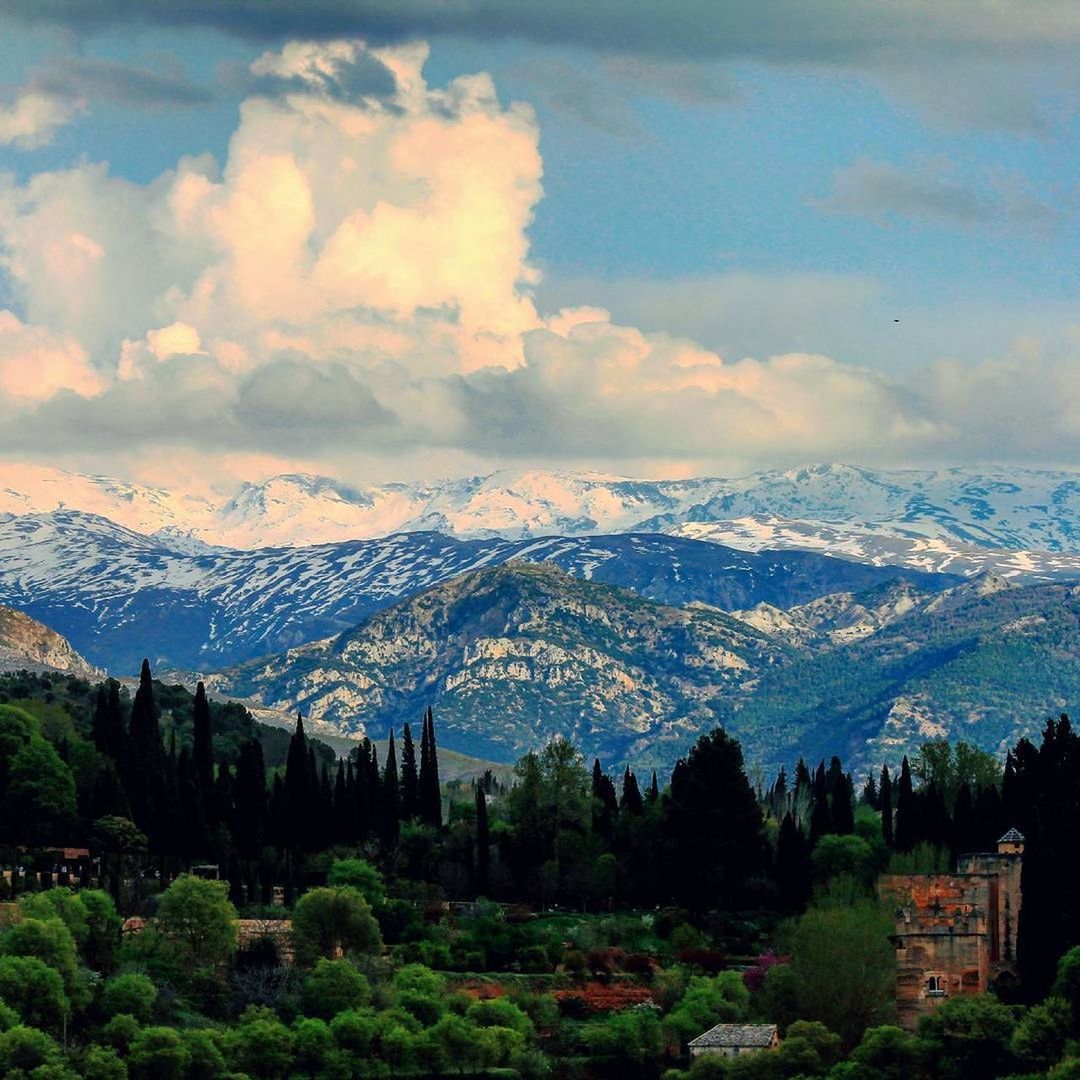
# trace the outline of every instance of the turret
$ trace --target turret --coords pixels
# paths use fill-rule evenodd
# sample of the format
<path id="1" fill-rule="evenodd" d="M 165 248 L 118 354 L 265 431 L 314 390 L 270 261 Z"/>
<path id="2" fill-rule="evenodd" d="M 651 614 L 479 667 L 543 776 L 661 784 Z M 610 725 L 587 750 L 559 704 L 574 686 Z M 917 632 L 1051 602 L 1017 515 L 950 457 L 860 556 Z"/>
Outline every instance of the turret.
<path id="1" fill-rule="evenodd" d="M 999 855 L 1022 856 L 1024 851 L 1025 839 L 1023 834 L 1013 826 L 997 842 L 997 850 Z"/>

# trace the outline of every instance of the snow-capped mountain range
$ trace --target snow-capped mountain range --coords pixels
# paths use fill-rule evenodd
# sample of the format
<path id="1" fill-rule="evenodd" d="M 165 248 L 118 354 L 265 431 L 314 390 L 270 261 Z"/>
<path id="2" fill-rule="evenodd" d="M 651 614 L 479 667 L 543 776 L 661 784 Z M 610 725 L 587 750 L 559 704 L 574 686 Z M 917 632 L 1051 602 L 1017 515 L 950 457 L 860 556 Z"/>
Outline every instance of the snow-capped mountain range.
<path id="1" fill-rule="evenodd" d="M 535 536 L 678 531 L 752 550 L 775 546 L 835 547 L 854 557 L 887 541 L 944 545 L 949 550 L 1037 551 L 1080 555 L 1080 473 L 1011 467 L 955 468 L 935 470 L 872 470 L 837 464 L 758 473 L 735 479 L 634 480 L 597 474 L 508 469 L 487 476 L 421 483 L 353 484 L 306 474 L 280 475 L 218 497 L 188 495 L 107 478 L 16 464 L 0 468 L 0 514 L 22 515 L 69 508 L 95 514 L 178 547 L 205 544 L 237 548 L 304 545 L 387 536 L 398 532 L 437 531 L 460 538 L 527 538 Z M 722 529 L 692 531 L 708 524 Z"/>
<path id="2" fill-rule="evenodd" d="M 0 520 L 0 600 L 30 613 L 70 637 L 79 649 L 117 674 L 134 674 L 144 654 L 158 666 L 205 670 L 292 647 L 349 629 L 376 611 L 464 573 L 509 562 L 552 563 L 578 578 L 620 585 L 655 600 L 680 606 L 695 602 L 723 609 L 745 608 L 764 602 L 785 608 L 838 592 L 856 592 L 898 579 L 930 591 L 946 588 L 958 579 L 899 567 L 881 568 L 810 552 L 745 552 L 695 540 L 657 534 L 618 534 L 609 536 L 461 540 L 430 532 L 402 533 L 386 538 L 301 547 L 184 551 L 95 515 L 64 510 Z"/>

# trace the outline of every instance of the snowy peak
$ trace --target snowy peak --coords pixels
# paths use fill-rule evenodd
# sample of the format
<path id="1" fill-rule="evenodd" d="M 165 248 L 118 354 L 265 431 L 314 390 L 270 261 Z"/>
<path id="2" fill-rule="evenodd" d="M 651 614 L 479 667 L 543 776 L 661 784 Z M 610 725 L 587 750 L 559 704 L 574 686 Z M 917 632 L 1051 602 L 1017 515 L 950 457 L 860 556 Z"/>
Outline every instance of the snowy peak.
<path id="1" fill-rule="evenodd" d="M 399 532 L 440 531 L 462 539 L 495 538 L 516 540 L 557 534 L 575 536 L 636 532 L 671 532 L 755 551 L 769 547 L 811 547 L 856 558 L 972 573 L 1001 565 L 1000 557 L 980 566 L 980 552 L 1016 552 L 1012 573 L 1024 573 L 1023 552 L 1080 555 L 1080 473 L 999 467 L 928 470 L 871 470 L 843 464 L 821 464 L 783 471 L 766 471 L 735 479 L 638 480 L 601 474 L 524 469 L 425 483 L 350 483 L 310 474 L 285 474 L 245 485 L 226 497 L 203 498 L 111 479 L 21 465 L 0 467 L 0 516 L 72 510 L 99 515 L 137 532 L 162 538 L 175 547 L 189 538 L 208 545 L 238 548 L 293 546 L 382 537 Z"/>

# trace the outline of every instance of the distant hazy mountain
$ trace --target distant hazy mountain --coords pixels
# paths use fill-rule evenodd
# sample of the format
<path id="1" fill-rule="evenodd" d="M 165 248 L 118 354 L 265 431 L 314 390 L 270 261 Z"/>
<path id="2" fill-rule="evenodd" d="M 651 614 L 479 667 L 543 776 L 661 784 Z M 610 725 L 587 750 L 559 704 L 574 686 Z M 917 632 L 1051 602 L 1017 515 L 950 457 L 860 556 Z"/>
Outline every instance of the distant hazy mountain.
<path id="1" fill-rule="evenodd" d="M 386 536 L 395 532 L 434 530 L 462 538 L 670 531 L 689 524 L 735 523 L 717 538 L 739 547 L 830 546 L 841 536 L 850 555 L 865 557 L 860 544 L 880 546 L 890 541 L 934 541 L 945 548 L 1080 553 L 1080 473 L 1001 467 L 924 470 L 872 470 L 828 464 L 784 471 L 767 471 L 736 479 L 708 478 L 654 481 L 540 470 L 507 470 L 487 476 L 427 483 L 349 484 L 313 475 L 286 475 L 243 486 L 228 499 L 196 498 L 110 479 L 18 465 L 3 466 L 0 513 L 22 514 L 67 508 L 99 514 L 137 532 L 160 535 L 175 546 L 182 540 L 244 548 L 317 543 Z M 797 542 L 787 542 L 782 534 L 791 527 L 803 531 Z"/>
<path id="2" fill-rule="evenodd" d="M 727 610 L 767 603 L 784 608 L 834 593 L 856 592 L 900 579 L 925 592 L 943 589 L 956 579 L 897 568 L 882 569 L 811 552 L 757 553 L 730 550 L 711 543 L 658 535 L 460 541 L 434 533 L 408 533 L 377 540 L 244 551 L 217 548 L 192 551 L 168 538 L 148 537 L 96 516 L 66 510 L 0 520 L 0 600 L 28 611 L 70 637 L 85 654 L 117 674 L 133 674 L 145 654 L 158 666 L 197 670 L 219 667 L 298 645 L 353 627 L 367 615 L 461 573 L 514 560 L 554 563 L 575 576 L 627 587 L 654 599 L 677 605 L 699 602 Z"/>
<path id="3" fill-rule="evenodd" d="M 1080 703 L 1080 585 L 1011 586 L 988 575 L 930 595 L 902 582 L 798 606 L 785 616 L 800 633 L 703 608 L 671 608 L 604 585 L 572 579 L 553 567 L 513 565 L 466 574 L 376 614 L 345 634 L 242 666 L 214 678 L 215 687 L 277 709 L 299 708 L 343 731 L 380 735 L 434 703 L 445 745 L 473 755 L 507 761 L 560 732 L 574 739 L 588 756 L 667 768 L 700 732 L 720 722 L 742 740 L 749 762 L 770 771 L 804 754 L 810 760 L 840 752 L 849 766 L 859 768 L 897 762 L 931 737 L 963 739 L 998 753 L 1041 726 L 1046 717 Z"/>

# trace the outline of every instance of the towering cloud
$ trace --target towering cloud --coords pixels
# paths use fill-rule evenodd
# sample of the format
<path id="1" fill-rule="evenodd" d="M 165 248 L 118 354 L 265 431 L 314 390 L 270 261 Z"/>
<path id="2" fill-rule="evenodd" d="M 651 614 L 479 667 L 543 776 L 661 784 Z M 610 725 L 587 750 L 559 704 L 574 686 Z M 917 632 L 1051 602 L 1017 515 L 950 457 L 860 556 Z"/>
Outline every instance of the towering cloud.
<path id="1" fill-rule="evenodd" d="M 905 386 L 872 370 L 813 355 L 725 359 L 691 342 L 620 326 L 595 307 L 538 313 L 532 292 L 539 276 L 529 260 L 528 229 L 542 193 L 538 125 L 528 105 L 502 103 L 488 75 L 476 74 L 435 89 L 424 82 L 425 45 L 369 48 L 356 40 L 290 43 L 255 60 L 226 161 L 190 156 L 148 185 L 132 184 L 93 162 L 19 181 L 0 177 L 0 269 L 13 309 L 0 315 L 0 452 L 65 457 L 79 467 L 191 469 L 192 454 L 277 468 L 298 464 L 339 472 L 361 456 L 390 473 L 401 456 L 427 471 L 513 458 L 664 471 L 835 456 L 892 459 L 964 454 L 970 445 L 991 453 L 983 418 L 995 410 L 964 408 L 966 394 L 984 402 L 1024 389 L 1025 410 L 1040 420 L 1036 432 L 993 431 L 1003 453 L 1060 457 L 1078 442 L 1072 417 L 1080 393 L 1058 364 L 1026 355 L 973 370 L 944 365 Z M 1046 367 L 1049 398 L 1023 378 L 1025 363 Z"/>

